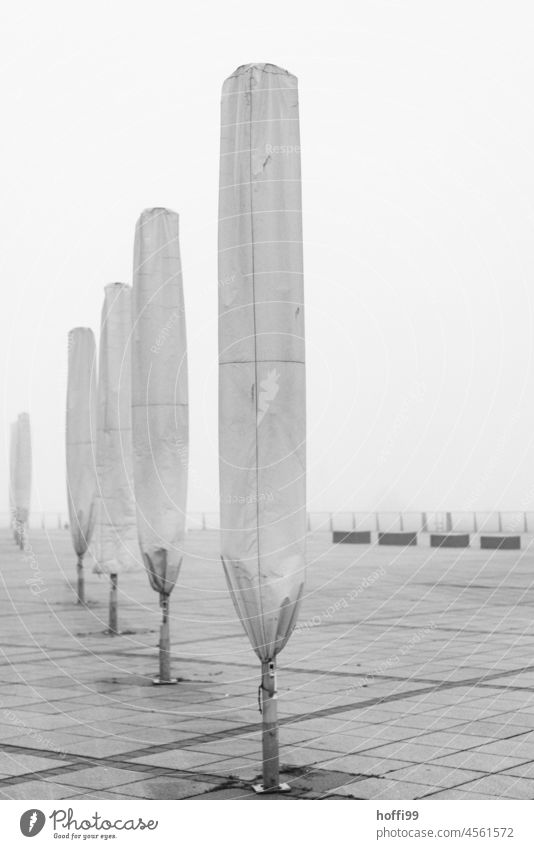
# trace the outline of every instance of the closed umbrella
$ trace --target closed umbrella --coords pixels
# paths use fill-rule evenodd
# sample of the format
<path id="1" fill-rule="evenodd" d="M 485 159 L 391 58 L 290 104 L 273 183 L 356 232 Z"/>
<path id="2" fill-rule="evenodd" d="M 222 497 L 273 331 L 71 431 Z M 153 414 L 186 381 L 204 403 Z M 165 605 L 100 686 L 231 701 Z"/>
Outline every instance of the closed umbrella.
<path id="1" fill-rule="evenodd" d="M 143 211 L 137 223 L 135 236 L 133 292 L 132 395 L 134 474 L 140 548 L 151 586 L 159 594 L 162 613 L 159 659 L 159 675 L 153 683 L 167 684 L 177 682 L 171 676 L 170 651 L 169 597 L 174 587 L 182 561 L 185 529 L 188 461 L 188 394 L 186 334 L 179 241 L 179 215 L 169 210 L 156 208 Z"/>
<path id="2" fill-rule="evenodd" d="M 135 567 L 138 553 L 133 482 L 131 424 L 131 356 L 130 347 L 131 325 L 131 287 L 121 283 L 106 285 L 101 320 L 99 362 L 96 460 L 97 466 L 98 508 L 97 560 L 96 571 L 110 576 L 109 635 L 118 634 L 118 585 L 119 575 Z"/>
<path id="3" fill-rule="evenodd" d="M 16 536 L 19 548 L 24 549 L 26 539 L 30 508 L 32 476 L 32 452 L 30 422 L 29 413 L 23 412 L 18 415 L 15 460 L 15 467 L 14 490 Z"/>
<path id="4" fill-rule="evenodd" d="M 263 783 L 257 789 L 267 791 L 279 789 L 278 730 L 275 669 L 276 657 L 288 640 L 295 625 L 305 577 L 305 379 L 300 154 L 297 78 L 272 64 L 244 65 L 225 81 L 222 92 L 219 215 L 219 429 L 222 560 L 233 601 L 251 643 L 262 664 L 261 699 L 263 718 Z"/>
<path id="5" fill-rule="evenodd" d="M 83 559 L 91 541 L 96 517 L 96 467 L 95 444 L 97 399 L 96 360 L 96 346 L 93 332 L 90 328 L 78 327 L 69 332 L 66 426 L 66 455 L 67 489 L 70 531 L 73 545 L 77 558 L 77 587 L 78 603 L 83 604 L 85 600 L 83 566 Z"/>
<path id="6" fill-rule="evenodd" d="M 17 444 L 18 422 L 14 421 L 10 425 L 9 467 L 9 499 L 11 523 L 14 538 L 17 543 L 18 540 L 17 536 L 16 521 L 15 485 L 15 474 L 16 462 Z"/>

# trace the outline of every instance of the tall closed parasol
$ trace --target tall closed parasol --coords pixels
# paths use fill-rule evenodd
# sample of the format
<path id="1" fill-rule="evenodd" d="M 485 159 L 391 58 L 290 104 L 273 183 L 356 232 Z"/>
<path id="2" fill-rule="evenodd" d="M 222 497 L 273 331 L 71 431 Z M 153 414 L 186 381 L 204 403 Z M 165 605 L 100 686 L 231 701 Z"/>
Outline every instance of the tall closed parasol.
<path id="1" fill-rule="evenodd" d="M 19 546 L 23 550 L 26 541 L 31 499 L 32 471 L 32 454 L 31 435 L 29 413 L 23 412 L 18 415 L 17 424 L 14 489 L 16 538 Z"/>
<path id="2" fill-rule="evenodd" d="M 135 567 L 138 554 L 135 507 L 133 488 L 131 416 L 131 287 L 121 283 L 106 285 L 101 320 L 99 363 L 97 426 L 97 444 L 96 449 L 98 498 L 97 571 L 110 576 L 109 635 L 118 634 L 118 579 L 120 574 Z"/>
<path id="3" fill-rule="evenodd" d="M 71 538 L 77 558 L 77 589 L 78 603 L 83 604 L 85 600 L 83 565 L 83 559 L 91 541 L 96 517 L 96 466 L 95 443 L 97 405 L 96 348 L 93 331 L 89 328 L 77 327 L 69 332 L 66 426 L 66 454 L 67 490 Z"/>
<path id="4" fill-rule="evenodd" d="M 305 577 L 305 382 L 300 151 L 297 79 L 286 71 L 270 64 L 244 65 L 225 81 L 222 92 L 219 215 L 219 426 L 222 560 L 233 601 L 262 667 L 261 698 L 263 718 L 263 784 L 255 788 L 266 792 L 280 788 L 275 664 L 296 623 Z"/>
<path id="5" fill-rule="evenodd" d="M 136 225 L 134 256 L 132 372 L 132 408 L 135 486 L 140 547 L 151 586 L 159 594 L 162 611 L 159 658 L 160 664 L 159 675 L 153 682 L 163 684 L 176 683 L 171 676 L 170 650 L 169 597 L 174 587 L 182 561 L 185 529 L 188 461 L 188 390 L 186 333 L 179 242 L 179 219 L 177 213 L 161 208 L 145 209 Z"/>

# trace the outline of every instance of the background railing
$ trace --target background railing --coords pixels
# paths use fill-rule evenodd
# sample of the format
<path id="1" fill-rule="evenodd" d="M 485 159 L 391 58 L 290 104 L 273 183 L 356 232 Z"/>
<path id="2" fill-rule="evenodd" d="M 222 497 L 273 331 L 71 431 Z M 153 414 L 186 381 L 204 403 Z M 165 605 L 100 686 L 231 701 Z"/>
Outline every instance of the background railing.
<path id="1" fill-rule="evenodd" d="M 404 531 L 426 533 L 500 533 L 512 535 L 534 533 L 534 511 L 411 511 L 345 512 L 309 512 L 307 522 L 309 532 L 326 532 L 360 530 L 377 532 L 391 532 Z M 68 530 L 68 514 L 64 511 L 50 511 L 40 512 L 34 511 L 30 518 L 30 527 L 51 530 Z M 219 526 L 219 514 L 215 512 L 193 512 L 188 515 L 187 525 L 189 530 L 217 530 Z M 0 526 L 8 528 L 10 524 L 10 516 L 8 512 L 0 513 Z"/>

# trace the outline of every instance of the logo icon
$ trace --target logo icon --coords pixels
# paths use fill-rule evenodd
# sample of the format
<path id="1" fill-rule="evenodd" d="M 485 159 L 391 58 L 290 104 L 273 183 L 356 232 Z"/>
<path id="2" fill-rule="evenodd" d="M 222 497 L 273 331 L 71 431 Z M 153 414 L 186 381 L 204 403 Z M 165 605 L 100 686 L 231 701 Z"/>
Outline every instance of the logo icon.
<path id="1" fill-rule="evenodd" d="M 41 831 L 45 824 L 46 818 L 44 813 L 37 809 L 29 809 L 23 813 L 20 819 L 20 829 L 23 835 L 27 837 L 32 837 L 36 835 Z"/>
<path id="2" fill-rule="evenodd" d="M 260 382 L 261 391 L 259 392 L 258 404 L 257 425 L 259 426 L 269 408 L 270 404 L 276 397 L 279 391 L 278 381 L 280 377 L 279 373 L 275 369 L 270 371 L 269 370 L 267 377 Z"/>

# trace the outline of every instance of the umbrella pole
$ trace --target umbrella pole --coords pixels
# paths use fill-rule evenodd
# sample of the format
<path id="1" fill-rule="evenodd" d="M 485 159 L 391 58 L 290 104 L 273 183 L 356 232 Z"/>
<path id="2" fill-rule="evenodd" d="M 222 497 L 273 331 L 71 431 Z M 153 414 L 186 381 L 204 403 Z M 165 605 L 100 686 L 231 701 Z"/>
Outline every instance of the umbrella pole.
<path id="1" fill-rule="evenodd" d="M 85 604 L 85 587 L 84 582 L 83 561 L 83 557 L 79 555 L 77 562 L 77 591 L 78 601 L 77 603 L 81 605 Z"/>
<path id="2" fill-rule="evenodd" d="M 159 654 L 159 676 L 153 679 L 153 683 L 158 685 L 169 684 L 177 684 L 177 679 L 171 677 L 170 642 L 169 600 L 169 596 L 163 592 L 160 595 L 160 604 L 162 611 L 162 619 L 160 629 Z"/>
<path id="3" fill-rule="evenodd" d="M 111 585 L 110 589 L 109 612 L 109 624 L 108 633 L 111 635 L 118 635 L 118 607 L 117 594 L 118 576 L 116 573 L 110 575 L 110 579 Z"/>
<path id="4" fill-rule="evenodd" d="M 262 731 L 263 779 L 263 784 L 254 785 L 253 789 L 259 793 L 270 793 L 290 790 L 289 785 L 280 782 L 279 769 L 278 715 L 277 710 L 276 673 L 276 664 L 274 659 L 269 661 L 262 661 L 261 704 L 263 724 Z"/>

